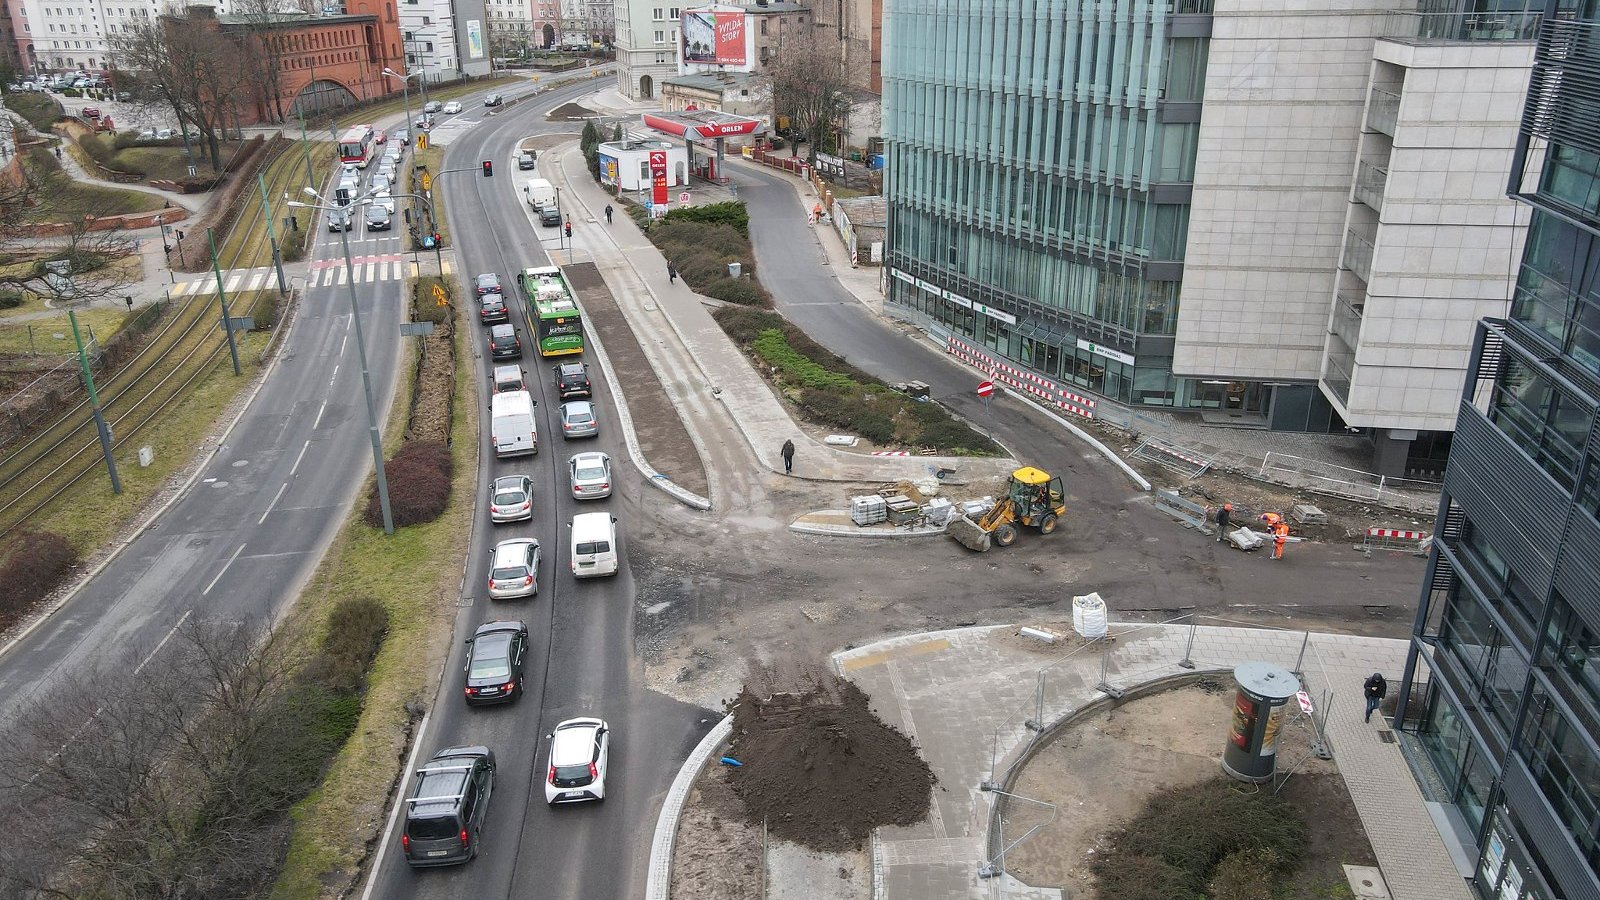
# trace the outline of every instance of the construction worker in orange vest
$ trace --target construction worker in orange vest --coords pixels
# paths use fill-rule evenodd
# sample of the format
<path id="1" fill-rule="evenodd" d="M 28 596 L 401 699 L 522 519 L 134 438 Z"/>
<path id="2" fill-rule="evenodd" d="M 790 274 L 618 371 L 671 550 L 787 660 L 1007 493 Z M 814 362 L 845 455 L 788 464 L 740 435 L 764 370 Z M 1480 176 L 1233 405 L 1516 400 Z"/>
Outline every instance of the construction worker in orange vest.
<path id="1" fill-rule="evenodd" d="M 1289 536 L 1289 526 L 1280 518 L 1272 527 L 1274 535 L 1274 547 L 1272 559 L 1282 559 L 1285 545 Z"/>

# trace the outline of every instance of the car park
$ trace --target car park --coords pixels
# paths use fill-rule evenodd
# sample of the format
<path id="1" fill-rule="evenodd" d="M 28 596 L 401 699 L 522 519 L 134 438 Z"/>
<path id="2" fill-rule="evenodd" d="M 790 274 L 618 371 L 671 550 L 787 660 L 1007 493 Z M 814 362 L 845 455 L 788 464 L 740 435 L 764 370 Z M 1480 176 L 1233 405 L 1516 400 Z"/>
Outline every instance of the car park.
<path id="1" fill-rule="evenodd" d="M 523 356 L 519 338 L 513 325 L 506 323 L 491 326 L 488 342 L 492 360 L 519 359 Z"/>
<path id="2" fill-rule="evenodd" d="M 549 227 L 562 225 L 562 217 L 558 206 L 551 203 L 550 205 L 539 207 L 537 211 L 541 225 Z"/>
<path id="3" fill-rule="evenodd" d="M 175 129 L 164 128 L 156 131 L 155 136 L 156 140 L 170 140 L 181 136 Z"/>
<path id="4" fill-rule="evenodd" d="M 452 100 L 446 103 L 442 109 L 442 113 L 451 115 L 460 113 L 463 108 L 460 102 Z"/>
<path id="5" fill-rule="evenodd" d="M 509 322 L 509 313 L 503 295 L 495 293 L 479 296 L 479 308 L 480 322 L 487 325 Z"/>
<path id="6" fill-rule="evenodd" d="M 500 620 L 486 623 L 475 630 L 473 637 L 466 642 L 468 646 L 463 689 L 465 702 L 469 705 L 482 705 L 515 701 L 524 691 L 523 664 L 529 637 L 527 625 L 518 620 Z"/>
<path id="7" fill-rule="evenodd" d="M 488 294 L 499 294 L 504 293 L 497 273 L 483 273 L 476 276 L 475 285 L 476 293 L 480 296 Z"/>
<path id="8" fill-rule="evenodd" d="M 532 170 L 536 168 L 536 158 L 533 152 L 527 151 L 523 151 L 518 156 L 518 166 L 519 170 Z"/>
<path id="9" fill-rule="evenodd" d="M 582 717 L 562 721 L 547 738 L 549 749 L 545 794 L 548 804 L 588 801 L 605 801 L 608 770 L 610 734 L 609 725 L 599 718 Z"/>
<path id="10" fill-rule="evenodd" d="M 477 855 L 493 789 L 495 762 L 494 753 L 483 745 L 442 749 L 423 767 L 415 771 L 416 781 L 412 794 L 406 801 L 404 830 L 400 839 L 405 860 L 414 868 L 467 863 Z"/>
<path id="11" fill-rule="evenodd" d="M 511 391 L 525 391 L 526 387 L 522 370 L 517 365 L 500 365 L 494 367 L 493 374 L 494 393 L 499 393 Z"/>
<path id="12" fill-rule="evenodd" d="M 567 438 L 593 437 L 598 435 L 598 421 L 593 404 L 585 399 L 563 403 L 560 412 L 563 435 Z"/>
<path id="13" fill-rule="evenodd" d="M 501 94 L 497 93 L 491 93 L 484 98 L 483 105 L 486 107 L 497 107 L 503 104 L 503 98 Z"/>
<path id="14" fill-rule="evenodd" d="M 558 397 L 563 400 L 588 398 L 593 395 L 585 364 L 577 362 L 569 362 L 552 366 Z"/>
<path id="15" fill-rule="evenodd" d="M 391 226 L 390 212 L 380 204 L 375 203 L 368 206 L 365 212 L 365 222 L 368 230 L 389 230 Z"/>
<path id="16" fill-rule="evenodd" d="M 509 475 L 496 478 L 492 484 L 490 502 L 491 521 L 496 524 L 529 520 L 533 519 L 533 488 L 532 479 L 526 475 Z"/>
<path id="17" fill-rule="evenodd" d="M 536 596 L 538 592 L 538 574 L 541 558 L 540 544 L 536 539 L 521 538 L 499 542 L 491 551 L 491 567 L 487 587 L 489 599 L 504 600 Z"/>
<path id="18" fill-rule="evenodd" d="M 136 142 L 148 142 L 158 140 L 156 129 L 145 128 L 139 131 L 136 138 Z"/>
<path id="19" fill-rule="evenodd" d="M 442 103 L 438 101 L 429 101 L 423 105 L 422 110 L 423 114 L 429 114 L 439 112 L 442 108 Z"/>
<path id="20" fill-rule="evenodd" d="M 596 451 L 577 454 L 569 458 L 569 476 L 571 492 L 575 499 L 602 499 L 611 496 L 611 463 L 608 454 Z"/>

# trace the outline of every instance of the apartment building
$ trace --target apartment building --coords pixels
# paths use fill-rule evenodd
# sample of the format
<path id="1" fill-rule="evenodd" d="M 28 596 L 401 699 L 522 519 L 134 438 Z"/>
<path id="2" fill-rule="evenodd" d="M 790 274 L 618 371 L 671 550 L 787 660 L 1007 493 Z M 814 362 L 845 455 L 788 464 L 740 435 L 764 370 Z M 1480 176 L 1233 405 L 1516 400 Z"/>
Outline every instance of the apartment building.
<path id="1" fill-rule="evenodd" d="M 421 73 L 430 83 L 457 78 L 459 59 L 454 9 L 451 0 L 399 0 L 398 11 L 406 60 L 405 72 L 410 73 Z"/>
<path id="2" fill-rule="evenodd" d="M 615 49 L 619 92 L 635 102 L 658 99 L 661 79 L 678 74 L 678 41 L 681 7 L 659 5 L 660 0 L 618 0 L 615 4 Z"/>

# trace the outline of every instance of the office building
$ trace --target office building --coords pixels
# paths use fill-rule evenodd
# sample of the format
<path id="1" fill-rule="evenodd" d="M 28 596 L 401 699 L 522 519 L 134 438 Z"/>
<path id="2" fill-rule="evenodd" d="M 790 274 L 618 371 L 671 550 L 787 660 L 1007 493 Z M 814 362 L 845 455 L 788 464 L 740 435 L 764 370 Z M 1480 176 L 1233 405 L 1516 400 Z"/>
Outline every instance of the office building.
<path id="1" fill-rule="evenodd" d="M 535 43 L 535 24 L 532 3 L 528 0 L 486 0 L 488 37 L 491 55 L 496 59 L 520 58 L 532 49 Z"/>
<path id="2" fill-rule="evenodd" d="M 1600 441 L 1600 126 L 1593 99 L 1600 94 L 1600 2 L 1552 2 L 1542 11 L 1532 75 L 1511 168 L 1510 193 L 1524 204 L 1530 219 L 1508 317 L 1482 320 L 1473 337 L 1434 542 L 1396 716 L 1426 790 L 1442 805 L 1472 869 L 1472 886 L 1482 900 L 1591 900 L 1600 896 Z"/>
<path id="3" fill-rule="evenodd" d="M 452 80 L 458 77 L 458 46 L 456 40 L 455 15 L 451 0 L 399 0 L 398 9 L 406 58 L 405 73 L 421 73 L 431 83 Z"/>
<path id="4" fill-rule="evenodd" d="M 1287 11 L 1275 0 L 1182 0 L 1172 3 L 984 0 L 960 8 L 887 0 L 885 19 L 883 130 L 887 146 L 889 309 L 998 361 L 1075 412 L 1122 406 L 1191 410 L 1209 422 L 1291 430 L 1390 429 L 1375 446 L 1374 464 L 1395 475 L 1434 445 L 1431 429 L 1449 428 L 1440 386 L 1459 382 L 1473 321 L 1506 305 L 1520 221 L 1500 186 L 1516 132 L 1515 99 L 1526 84 L 1535 14 L 1507 13 L 1511 27 L 1493 27 L 1464 0 L 1421 16 L 1414 1 L 1323 0 Z M 1364 345 L 1354 361 L 1329 339 L 1337 310 L 1344 334 Z M 1377 87 L 1400 96 L 1399 108 L 1368 115 Z M 1383 252 L 1362 260 L 1351 236 L 1371 239 Z M 1351 312 L 1368 314 L 1360 335 L 1348 326 Z M 1428 39 L 1446 20 L 1456 23 L 1456 33 Z M 1353 278 L 1362 272 L 1374 282 L 1362 294 Z"/>

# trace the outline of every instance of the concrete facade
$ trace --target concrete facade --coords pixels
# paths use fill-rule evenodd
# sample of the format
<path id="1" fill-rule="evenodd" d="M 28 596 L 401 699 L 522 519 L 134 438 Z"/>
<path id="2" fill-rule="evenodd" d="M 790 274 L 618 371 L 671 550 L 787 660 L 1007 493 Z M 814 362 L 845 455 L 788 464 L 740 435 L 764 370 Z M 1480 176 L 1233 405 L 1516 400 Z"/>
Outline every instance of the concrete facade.
<path id="1" fill-rule="evenodd" d="M 680 75 L 664 79 L 661 88 L 662 110 L 667 111 L 683 111 L 694 109 L 726 112 L 761 119 L 771 128 L 771 81 L 764 76 L 741 73 L 730 73 L 719 75 Z"/>
<path id="2" fill-rule="evenodd" d="M 458 46 L 456 42 L 454 9 L 451 0 L 400 0 L 398 7 L 407 64 L 404 71 L 408 73 L 421 72 L 430 83 L 456 78 L 458 70 Z"/>
<path id="3" fill-rule="evenodd" d="M 491 55 L 496 58 L 516 56 L 533 47 L 537 43 L 533 17 L 533 3 L 529 0 L 487 0 L 486 7 L 488 18 L 488 37 Z"/>
<path id="4" fill-rule="evenodd" d="M 662 5 L 660 0 L 619 0 L 615 4 L 616 25 L 615 46 L 617 66 L 617 85 L 619 93 L 633 101 L 643 101 L 659 98 L 661 79 L 678 74 L 677 53 L 680 14 L 683 7 Z"/>

